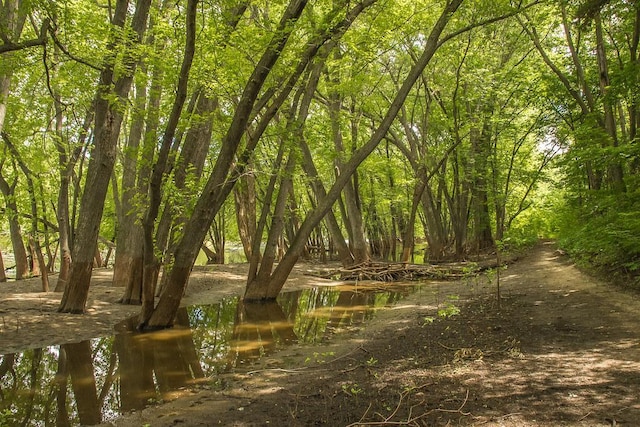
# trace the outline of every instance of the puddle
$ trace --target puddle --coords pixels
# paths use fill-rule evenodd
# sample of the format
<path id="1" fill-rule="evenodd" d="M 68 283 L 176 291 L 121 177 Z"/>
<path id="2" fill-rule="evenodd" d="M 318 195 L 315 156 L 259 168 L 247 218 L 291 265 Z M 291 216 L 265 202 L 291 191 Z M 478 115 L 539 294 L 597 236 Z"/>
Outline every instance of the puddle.
<path id="1" fill-rule="evenodd" d="M 417 289 L 414 284 L 382 289 L 355 288 L 351 286 L 318 288 L 281 294 L 277 302 L 262 304 L 242 303 L 238 298 L 225 300 L 216 305 L 196 306 L 181 309 L 174 328 L 150 333 L 135 333 L 136 317 L 118 324 L 112 336 L 0 356 L 0 425 L 94 425 L 114 418 L 123 413 L 144 408 L 198 383 L 211 384 L 222 373 L 249 370 L 252 364 L 266 357 L 278 360 L 279 366 L 292 368 L 276 358 L 278 350 L 297 345 L 320 345 L 335 334 L 363 324 L 373 316 L 376 310 L 390 306 Z"/>

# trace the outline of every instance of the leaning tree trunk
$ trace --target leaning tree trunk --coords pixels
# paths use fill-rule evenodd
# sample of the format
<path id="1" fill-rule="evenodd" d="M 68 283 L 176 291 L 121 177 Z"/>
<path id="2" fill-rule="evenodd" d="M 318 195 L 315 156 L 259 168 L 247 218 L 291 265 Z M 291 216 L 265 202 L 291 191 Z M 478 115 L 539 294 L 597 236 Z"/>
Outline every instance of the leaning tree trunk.
<path id="1" fill-rule="evenodd" d="M 287 163 L 284 169 L 279 188 L 279 191 L 276 200 L 264 252 L 261 260 L 259 269 L 251 281 L 248 281 L 245 292 L 245 299 L 252 301 L 255 290 L 259 290 L 267 283 L 276 259 L 277 247 L 280 238 L 284 229 L 284 217 L 288 195 L 292 186 L 292 176 L 295 165 L 295 157 L 293 153 L 289 152 Z"/>
<path id="2" fill-rule="evenodd" d="M 81 201 L 76 237 L 73 250 L 73 261 L 68 285 L 65 289 L 59 308 L 59 312 L 83 313 L 87 301 L 94 255 L 96 250 L 100 224 L 109 183 L 115 163 L 117 143 L 123 118 L 123 106 L 128 95 L 136 65 L 136 60 L 129 56 L 125 60 L 129 72 L 117 80 L 113 86 L 115 64 L 112 58 L 101 72 L 99 85 L 95 100 L 95 138 L 88 169 L 87 176 Z M 137 36 L 134 42 L 139 44 L 145 31 L 151 0 L 138 0 L 135 13 L 131 25 Z M 118 0 L 114 12 L 113 23 L 115 27 L 124 27 L 127 14 L 128 0 Z M 118 40 L 119 32 L 115 31 L 109 49 L 110 53 L 118 51 L 122 46 Z M 129 39 L 122 41 L 127 44 L 134 43 Z M 111 100 L 115 96 L 118 102 Z"/>

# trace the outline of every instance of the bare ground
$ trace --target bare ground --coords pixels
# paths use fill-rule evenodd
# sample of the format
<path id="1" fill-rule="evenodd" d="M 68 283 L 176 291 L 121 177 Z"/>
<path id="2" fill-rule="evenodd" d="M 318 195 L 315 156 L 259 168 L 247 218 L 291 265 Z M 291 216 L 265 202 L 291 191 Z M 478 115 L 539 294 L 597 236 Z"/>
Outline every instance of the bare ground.
<path id="1" fill-rule="evenodd" d="M 640 300 L 637 295 L 586 276 L 548 243 L 539 245 L 500 274 L 501 299 L 497 304 L 496 276 L 427 285 L 395 306 L 378 312 L 371 323 L 330 340 L 324 347 L 291 348 L 242 371 L 194 385 L 164 404 L 126 415 L 108 424 L 118 426 L 214 426 L 320 425 L 337 426 L 430 426 L 463 425 L 509 426 L 640 426 Z M 108 285 L 108 271 L 97 273 L 86 317 L 55 313 L 60 295 L 28 292 L 17 294 L 11 291 L 37 290 L 38 281 L 0 285 L 3 290 L 0 306 L 0 353 L 73 341 L 113 332 L 114 323 L 136 313 L 138 308 L 114 304 L 121 293 Z M 185 303 L 215 301 L 224 296 L 240 294 L 244 281 L 244 266 L 227 266 L 195 273 Z M 306 266 L 300 266 L 286 287 L 303 287 L 327 282 L 304 275 Z M 279 360 L 290 360 L 288 367 L 280 367 Z"/>

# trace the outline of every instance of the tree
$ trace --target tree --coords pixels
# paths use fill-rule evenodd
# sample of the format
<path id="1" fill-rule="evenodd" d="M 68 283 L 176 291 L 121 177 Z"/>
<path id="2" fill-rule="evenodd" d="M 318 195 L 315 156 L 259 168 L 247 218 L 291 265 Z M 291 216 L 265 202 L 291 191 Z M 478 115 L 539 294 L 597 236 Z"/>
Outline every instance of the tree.
<path id="1" fill-rule="evenodd" d="M 116 146 L 123 118 L 122 105 L 126 102 L 137 61 L 132 56 L 132 47 L 140 42 L 146 28 L 150 4 L 150 0 L 138 0 L 131 24 L 131 29 L 135 35 L 132 39 L 125 37 L 116 28 L 124 29 L 128 10 L 128 0 L 118 0 L 112 21 L 113 26 L 109 50 L 111 54 L 106 57 L 95 99 L 94 145 L 91 154 L 84 191 L 81 202 L 77 231 L 73 251 L 73 260 L 68 285 L 65 289 L 59 308 L 59 312 L 80 313 L 84 312 L 89 288 L 94 255 L 96 250 L 99 227 L 109 182 L 115 162 Z M 127 47 L 128 52 L 123 64 L 127 71 L 118 78 L 116 72 L 116 50 Z"/>

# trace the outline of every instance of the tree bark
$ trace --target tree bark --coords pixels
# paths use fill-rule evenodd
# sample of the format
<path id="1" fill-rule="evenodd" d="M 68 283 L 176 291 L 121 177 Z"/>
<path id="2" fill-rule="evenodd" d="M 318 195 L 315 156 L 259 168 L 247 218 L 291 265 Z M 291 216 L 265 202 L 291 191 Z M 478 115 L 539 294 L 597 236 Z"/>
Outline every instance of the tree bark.
<path id="1" fill-rule="evenodd" d="M 132 112 L 132 121 L 126 146 L 122 155 L 122 194 L 118 216 L 118 230 L 117 243 L 113 281 L 113 286 L 124 287 L 125 291 L 119 302 L 125 304 L 141 304 L 142 282 L 142 266 L 143 262 L 142 251 L 142 230 L 138 220 L 142 208 L 135 202 L 140 193 L 139 189 L 136 184 L 138 174 L 137 165 L 140 154 L 140 144 L 143 138 L 144 130 L 144 114 L 147 97 L 147 81 L 135 84 L 135 93 L 134 108 Z"/>
<path id="2" fill-rule="evenodd" d="M 240 178 L 234 188 L 234 198 L 236 210 L 236 218 L 238 226 L 238 231 L 245 255 L 248 261 L 252 259 L 252 250 L 253 242 L 256 237 L 257 224 L 256 211 L 256 180 L 252 171 L 252 167 L 250 164 L 247 168 L 247 173 Z"/>
<path id="3" fill-rule="evenodd" d="M 0 170 L 0 191 L 4 195 L 6 207 L 6 216 L 9 223 L 9 229 L 15 262 L 16 280 L 20 280 L 26 277 L 29 269 L 28 265 L 27 254 L 19 221 L 18 220 L 18 208 L 15 199 L 15 189 L 17 184 L 17 180 L 10 184 L 5 179 Z"/>
<path id="4" fill-rule="evenodd" d="M 95 101 L 95 138 L 87 173 L 87 177 L 81 202 L 71 270 L 68 285 L 65 289 L 59 308 L 59 312 L 84 313 L 89 289 L 94 254 L 96 250 L 100 224 L 109 182 L 115 162 L 117 142 L 123 117 L 120 103 L 124 103 L 128 95 L 137 61 L 127 57 L 129 73 L 118 79 L 111 90 L 114 73 L 114 62 L 107 63 L 100 75 L 100 82 Z M 145 31 L 151 0 L 138 0 L 135 13 L 131 25 L 137 36 L 135 42 L 139 44 Z M 117 27 L 124 27 L 128 6 L 128 0 L 118 0 L 115 9 L 113 25 Z M 109 50 L 113 52 L 120 48 L 116 37 L 111 43 Z M 117 97 L 119 102 L 115 103 L 109 101 L 110 95 Z"/>

